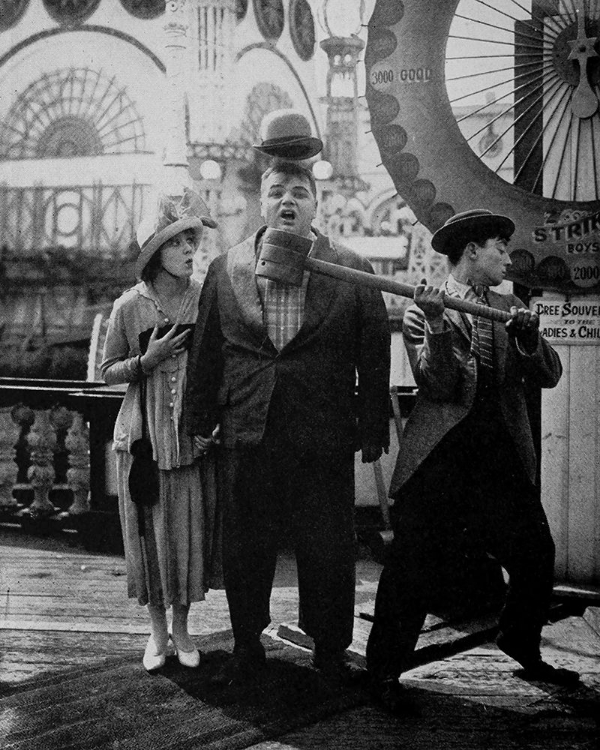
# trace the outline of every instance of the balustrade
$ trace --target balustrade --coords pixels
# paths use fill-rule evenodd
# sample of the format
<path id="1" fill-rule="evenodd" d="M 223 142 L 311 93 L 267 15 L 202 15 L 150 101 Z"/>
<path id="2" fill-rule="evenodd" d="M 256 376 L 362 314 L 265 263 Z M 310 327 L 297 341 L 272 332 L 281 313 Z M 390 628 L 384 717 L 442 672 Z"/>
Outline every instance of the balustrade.
<path id="1" fill-rule="evenodd" d="M 0 524 L 19 525 L 28 531 L 42 533 L 67 532 L 76 534 L 87 549 L 122 550 L 114 472 L 114 455 L 110 449 L 114 423 L 126 387 L 108 387 L 99 382 L 36 380 L 0 378 Z M 385 454 L 375 468 L 361 463 L 358 454 L 356 465 L 356 506 L 366 526 L 380 527 L 385 511 L 385 494 L 401 438 L 401 423 L 412 407 L 414 392 L 411 387 L 393 387 L 391 393 L 396 429 L 392 429 L 392 444 L 389 456 Z"/>
<path id="2" fill-rule="evenodd" d="M 13 488 L 17 481 L 18 471 L 16 460 L 16 444 L 19 434 L 17 423 L 13 417 L 11 408 L 0 408 L 0 514 L 18 509 L 18 503 L 13 494 Z"/>
<path id="3" fill-rule="evenodd" d="M 122 390 L 106 388 L 103 384 L 75 381 L 49 381 L 0 378 L 0 524 L 19 524 L 29 530 L 57 530 L 80 532 L 91 547 L 98 546 L 90 530 L 101 513 L 103 522 L 109 515 L 112 522 L 97 531 L 106 534 L 110 526 L 118 529 L 118 512 L 116 498 L 106 484 L 107 445 L 110 441 L 113 421 L 122 399 Z M 120 539 L 106 540 L 113 545 L 120 543 Z M 95 477 L 92 483 L 92 465 L 95 469 Z"/>

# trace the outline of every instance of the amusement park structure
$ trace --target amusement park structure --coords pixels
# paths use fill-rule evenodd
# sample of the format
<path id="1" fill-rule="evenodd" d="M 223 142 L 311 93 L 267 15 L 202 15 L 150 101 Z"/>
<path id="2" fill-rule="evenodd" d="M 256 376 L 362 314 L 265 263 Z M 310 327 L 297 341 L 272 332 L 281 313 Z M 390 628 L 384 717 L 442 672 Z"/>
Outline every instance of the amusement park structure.
<path id="1" fill-rule="evenodd" d="M 596 0 L 501 0 L 493 4 L 480 0 L 378 0 L 370 17 L 366 58 L 366 90 L 373 130 L 384 163 L 397 189 L 423 224 L 433 232 L 455 213 L 479 206 L 511 217 L 518 227 L 510 243 L 511 268 L 508 274 L 521 294 L 540 315 L 542 332 L 559 353 L 565 370 L 558 388 L 543 393 L 540 422 L 542 496 L 557 545 L 557 574 L 561 580 L 588 582 L 600 580 L 600 207 L 600 2 Z"/>

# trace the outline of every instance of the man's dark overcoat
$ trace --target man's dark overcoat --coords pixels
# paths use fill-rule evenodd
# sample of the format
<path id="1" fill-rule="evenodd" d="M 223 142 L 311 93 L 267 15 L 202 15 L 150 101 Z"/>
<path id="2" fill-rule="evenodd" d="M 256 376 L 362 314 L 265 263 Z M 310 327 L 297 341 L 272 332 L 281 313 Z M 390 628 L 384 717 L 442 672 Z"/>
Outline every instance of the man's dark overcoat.
<path id="1" fill-rule="evenodd" d="M 427 612 L 433 611 L 455 587 L 455 579 L 473 573 L 472 565 L 489 553 L 508 571 L 510 581 L 499 623 L 500 629 L 535 654 L 539 649 L 541 630 L 547 618 L 552 593 L 554 546 L 537 488 L 537 460 L 527 405 L 527 390 L 556 386 L 563 370 L 558 355 L 541 335 L 532 354 L 523 352 L 502 322 L 493 322 L 493 371 L 488 374 L 478 364 L 471 346 L 471 323 L 463 313 L 445 308 L 443 332 L 430 332 L 423 311 L 415 305 L 407 309 L 403 325 L 404 340 L 418 391 L 415 407 L 407 421 L 389 493 L 396 499 L 393 512 L 394 537 L 378 586 L 374 621 L 367 647 L 367 667 L 376 679 L 395 679 L 407 669 Z M 489 305 L 504 311 L 525 306 L 516 296 L 489 292 Z"/>
<path id="2" fill-rule="evenodd" d="M 259 444 L 262 438 L 273 393 L 276 386 L 286 401 L 289 433 L 299 450 L 348 453 L 367 443 L 387 447 L 389 440 L 389 383 L 390 337 L 387 313 L 380 292 L 312 273 L 307 288 L 304 321 L 299 333 L 279 352 L 267 335 L 255 272 L 257 243 L 263 233 L 263 229 L 212 262 L 206 278 L 200 302 L 200 312 L 189 361 L 186 412 L 188 433 L 207 435 L 220 422 L 222 444 L 227 447 Z M 312 257 L 365 271 L 372 271 L 369 262 L 358 254 L 318 234 Z"/>
<path id="3" fill-rule="evenodd" d="M 355 580 L 354 498 L 354 452 L 363 446 L 388 447 L 390 334 L 385 304 L 379 291 L 311 273 L 306 290 L 303 322 L 297 334 L 279 351 L 271 342 L 265 323 L 255 268 L 262 230 L 211 263 L 201 295 L 198 320 L 188 366 L 187 432 L 208 436 L 217 424 L 221 426 L 220 483 L 224 512 L 223 550 L 225 585 L 236 646 L 254 642 L 270 621 L 269 601 L 281 531 L 291 536 L 297 559 L 301 626 L 320 649 L 345 649 L 352 641 Z M 373 271 L 366 259 L 318 234 L 313 249 L 313 257 L 365 271 Z"/>
<path id="4" fill-rule="evenodd" d="M 428 333 L 423 312 L 416 305 L 408 308 L 404 320 L 404 339 L 412 371 L 419 388 L 416 403 L 405 428 L 402 450 L 399 454 L 389 494 L 394 496 L 450 431 L 468 416 L 475 401 L 477 386 L 477 364 L 471 349 L 470 323 L 464 313 L 447 308 L 444 312 L 447 327 L 443 333 L 433 334 Z M 562 366 L 557 352 L 540 336 L 536 350 L 530 355 L 523 354 L 516 345 L 514 338 L 510 338 L 503 322 L 494 321 L 494 375 L 499 412 L 525 472 L 532 484 L 537 482 L 537 460 L 526 401 L 526 387 L 551 388 L 557 384 L 562 374 Z M 524 303 L 512 294 L 505 295 L 489 290 L 488 297 L 490 306 L 508 312 L 512 306 L 524 307 Z"/>

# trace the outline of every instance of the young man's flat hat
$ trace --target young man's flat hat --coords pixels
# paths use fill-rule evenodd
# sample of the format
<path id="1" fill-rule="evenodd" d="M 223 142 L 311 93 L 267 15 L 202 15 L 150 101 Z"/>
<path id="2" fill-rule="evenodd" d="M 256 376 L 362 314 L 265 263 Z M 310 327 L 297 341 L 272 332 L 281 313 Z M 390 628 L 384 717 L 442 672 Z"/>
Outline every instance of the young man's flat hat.
<path id="1" fill-rule="evenodd" d="M 492 232 L 497 231 L 500 235 L 510 237 L 515 230 L 515 224 L 511 219 L 505 216 L 493 213 L 484 209 L 474 209 L 456 214 L 446 221 L 444 225 L 434 233 L 431 242 L 433 249 L 439 253 L 446 254 L 448 242 L 459 236 L 467 242 L 470 233 L 489 228 Z"/>

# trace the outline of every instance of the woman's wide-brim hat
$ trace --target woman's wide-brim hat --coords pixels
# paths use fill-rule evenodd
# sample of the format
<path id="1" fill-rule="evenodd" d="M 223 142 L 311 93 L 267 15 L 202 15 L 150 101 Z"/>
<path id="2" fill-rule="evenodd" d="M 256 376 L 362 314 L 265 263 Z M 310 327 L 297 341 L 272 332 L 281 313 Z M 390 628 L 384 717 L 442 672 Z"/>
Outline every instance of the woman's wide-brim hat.
<path id="1" fill-rule="evenodd" d="M 217 224 L 212 218 L 205 202 L 198 193 L 186 187 L 181 196 L 160 195 L 154 211 L 142 220 L 137 230 L 136 237 L 140 250 L 136 263 L 136 273 L 139 278 L 143 270 L 154 254 L 163 244 L 176 235 L 188 229 L 194 229 L 196 233 L 196 241 L 199 243 L 204 227 L 216 228 Z"/>
<path id="2" fill-rule="evenodd" d="M 270 156 L 288 160 L 302 160 L 311 158 L 323 149 L 323 142 L 318 138 L 312 136 L 310 125 L 306 117 L 301 113 L 291 109 L 282 109 L 270 113 L 265 116 L 261 124 L 261 143 L 252 147 L 259 152 Z"/>
<path id="3" fill-rule="evenodd" d="M 515 224 L 510 218 L 484 209 L 475 209 L 458 213 L 446 221 L 444 225 L 433 234 L 431 243 L 434 250 L 442 254 L 447 254 L 448 243 L 459 237 L 467 243 L 469 242 L 469 234 L 489 228 L 492 232 L 497 231 L 502 236 L 510 237 L 515 230 Z"/>

